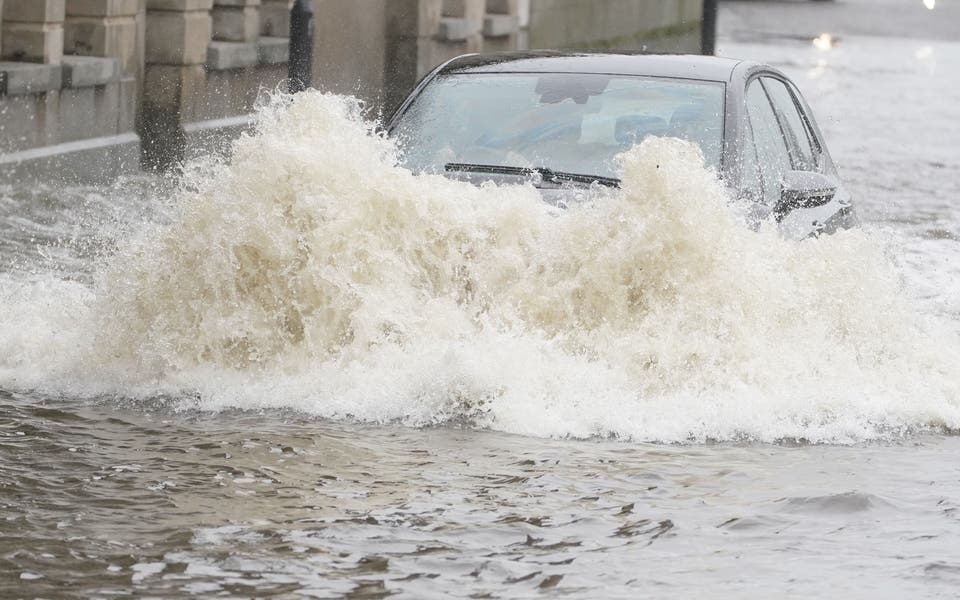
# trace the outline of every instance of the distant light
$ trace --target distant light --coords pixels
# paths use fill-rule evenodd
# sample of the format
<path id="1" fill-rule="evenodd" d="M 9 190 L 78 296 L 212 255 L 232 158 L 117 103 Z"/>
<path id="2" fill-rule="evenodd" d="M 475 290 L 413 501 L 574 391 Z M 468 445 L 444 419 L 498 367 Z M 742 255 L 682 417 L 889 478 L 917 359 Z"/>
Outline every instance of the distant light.
<path id="1" fill-rule="evenodd" d="M 923 0 L 923 3 L 925 7 L 929 10 L 934 10 L 936 5 L 936 0 Z"/>
<path id="2" fill-rule="evenodd" d="M 930 59 L 933 55 L 933 48 L 930 46 L 923 46 L 915 51 L 915 58 L 921 60 Z"/>
<path id="3" fill-rule="evenodd" d="M 833 47 L 834 43 L 834 39 L 831 34 L 827 33 L 823 33 L 812 41 L 814 47 L 820 50 L 829 50 Z"/>

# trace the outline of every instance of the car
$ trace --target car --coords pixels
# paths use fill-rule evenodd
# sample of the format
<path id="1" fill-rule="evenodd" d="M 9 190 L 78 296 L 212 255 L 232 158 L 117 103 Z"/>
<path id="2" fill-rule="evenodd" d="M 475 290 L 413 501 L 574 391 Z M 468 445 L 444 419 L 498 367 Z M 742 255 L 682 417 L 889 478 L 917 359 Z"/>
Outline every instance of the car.
<path id="1" fill-rule="evenodd" d="M 563 204 L 562 196 L 591 185 L 619 186 L 614 157 L 649 136 L 678 137 L 699 145 L 707 166 L 714 169 L 733 197 L 747 201 L 753 224 L 772 219 L 791 237 L 804 237 L 851 227 L 858 223 L 849 192 L 843 187 L 822 135 L 806 102 L 789 78 L 769 65 L 712 56 L 612 54 L 535 51 L 458 56 L 434 69 L 412 91 L 387 122 L 386 132 L 397 140 L 405 166 L 416 172 L 435 172 L 470 181 L 533 182 L 548 201 Z"/>

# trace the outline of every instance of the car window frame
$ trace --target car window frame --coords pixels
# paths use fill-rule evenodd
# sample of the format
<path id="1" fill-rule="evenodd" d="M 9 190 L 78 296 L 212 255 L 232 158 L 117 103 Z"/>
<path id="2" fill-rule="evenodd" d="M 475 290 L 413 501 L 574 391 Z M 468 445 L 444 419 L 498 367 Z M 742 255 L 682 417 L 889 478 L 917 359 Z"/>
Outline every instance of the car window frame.
<path id="1" fill-rule="evenodd" d="M 771 184 L 761 160 L 761 153 L 751 119 L 751 113 L 749 103 L 749 94 L 752 85 L 757 84 L 773 115 L 777 133 L 786 154 L 785 165 L 788 171 L 793 169 L 793 159 L 789 145 L 789 138 L 784 133 L 781 118 L 767 89 L 763 85 L 762 78 L 772 74 L 770 71 L 758 71 L 748 78 L 743 88 L 743 99 L 746 130 L 750 133 L 750 137 L 756 156 L 756 162 L 761 188 L 761 203 L 770 206 L 774 205 L 778 201 L 782 191 L 782 175 L 780 180 Z M 744 176 L 741 171 L 741 182 Z M 783 80 L 782 76 L 777 78 Z M 740 159 L 742 164 L 742 153 Z"/>
<path id="2" fill-rule="evenodd" d="M 793 137 L 793 128 L 789 123 L 788 118 L 765 82 L 766 78 L 782 83 L 788 93 L 790 100 L 800 119 L 812 153 L 814 172 L 824 173 L 824 147 L 814 130 L 811 121 L 799 99 L 799 93 L 792 82 L 779 74 L 767 72 L 756 75 L 765 91 L 779 123 L 783 138 L 790 144 L 795 144 L 799 142 Z M 794 152 L 800 151 L 797 147 L 790 155 L 792 169 L 797 170 L 809 170 L 800 165 L 794 163 Z"/>

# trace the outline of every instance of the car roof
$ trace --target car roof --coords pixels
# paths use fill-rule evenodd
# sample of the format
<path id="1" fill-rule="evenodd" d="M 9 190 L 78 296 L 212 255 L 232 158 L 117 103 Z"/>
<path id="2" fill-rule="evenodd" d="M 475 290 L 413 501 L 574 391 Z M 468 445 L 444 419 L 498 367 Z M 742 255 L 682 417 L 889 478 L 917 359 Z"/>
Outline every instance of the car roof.
<path id="1" fill-rule="evenodd" d="M 735 68 L 744 61 L 736 59 L 695 55 L 616 54 L 551 51 L 525 51 L 466 55 L 455 58 L 444 65 L 437 74 L 468 73 L 588 73 L 676 78 L 723 82 L 729 81 Z"/>

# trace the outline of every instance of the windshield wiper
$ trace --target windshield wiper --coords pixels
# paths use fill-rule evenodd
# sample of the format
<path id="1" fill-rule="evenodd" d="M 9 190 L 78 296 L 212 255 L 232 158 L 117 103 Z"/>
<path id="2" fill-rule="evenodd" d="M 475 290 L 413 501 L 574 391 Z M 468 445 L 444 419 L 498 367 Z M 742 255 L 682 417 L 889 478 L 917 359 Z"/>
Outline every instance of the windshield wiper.
<path id="1" fill-rule="evenodd" d="M 444 169 L 448 172 L 463 172 L 501 174 L 523 176 L 538 174 L 542 180 L 556 184 L 571 182 L 591 184 L 595 182 L 610 187 L 620 187 L 620 179 L 602 176 L 580 174 L 557 171 L 544 167 L 518 167 L 463 163 L 447 163 Z"/>

